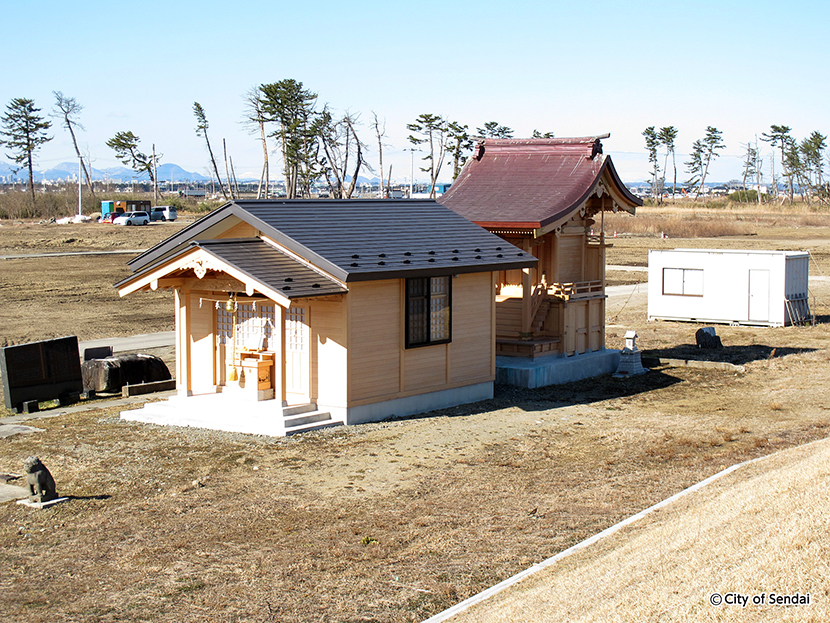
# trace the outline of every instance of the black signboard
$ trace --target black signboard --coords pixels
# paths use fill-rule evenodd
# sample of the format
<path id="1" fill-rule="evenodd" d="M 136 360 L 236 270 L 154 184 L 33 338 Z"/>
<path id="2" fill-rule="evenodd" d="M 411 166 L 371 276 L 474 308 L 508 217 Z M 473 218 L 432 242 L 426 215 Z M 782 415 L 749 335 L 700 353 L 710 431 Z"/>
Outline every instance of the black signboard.
<path id="1" fill-rule="evenodd" d="M 23 402 L 53 400 L 59 398 L 63 395 L 83 391 L 79 351 L 77 336 L 60 338 L 0 348 L 0 375 L 2 379 L 6 407 L 20 412 Z"/>

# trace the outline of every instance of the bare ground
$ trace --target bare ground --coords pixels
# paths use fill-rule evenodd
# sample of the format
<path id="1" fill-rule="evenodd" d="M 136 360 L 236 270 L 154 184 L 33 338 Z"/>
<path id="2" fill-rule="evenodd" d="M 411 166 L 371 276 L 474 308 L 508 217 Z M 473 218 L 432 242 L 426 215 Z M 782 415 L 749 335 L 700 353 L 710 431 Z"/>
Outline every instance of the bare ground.
<path id="1" fill-rule="evenodd" d="M 830 324 L 814 326 L 777 329 L 718 327 L 726 349 L 709 358 L 744 365 L 746 371 L 679 367 L 657 369 L 644 376 L 622 381 L 608 377 L 536 391 L 499 387 L 494 400 L 404 420 L 335 429 L 280 439 L 135 424 L 119 421 L 117 409 L 100 409 L 30 422 L 44 432 L 0 439 L 0 473 L 18 473 L 26 455 L 39 454 L 71 501 L 40 513 L 12 503 L 0 505 L 0 616 L 11 621 L 419 621 L 740 460 L 827 436 L 830 420 L 827 371 L 830 360 Z M 626 329 L 637 328 L 645 354 L 681 358 L 700 357 L 693 345 L 696 324 L 646 323 L 644 296 L 609 301 L 608 346 L 618 346 Z M 50 336 L 36 305 L 20 309 L 10 296 L 30 278 L 50 306 L 63 299 L 62 287 L 74 285 L 77 266 L 50 258 L 50 274 L 60 274 L 64 284 L 38 280 L 34 266 L 47 260 L 17 265 L 13 282 L 1 262 L 2 316 L 10 342 Z M 86 324 L 108 323 L 111 335 L 144 332 L 125 329 L 126 301 L 100 302 Z M 608 259 L 612 265 L 643 257 L 653 240 L 643 239 L 637 252 L 619 244 Z M 109 287 L 119 276 L 96 269 L 82 279 L 95 293 Z M 820 319 L 830 316 L 827 284 L 815 288 Z M 65 311 L 71 318 L 87 300 L 82 296 Z"/>

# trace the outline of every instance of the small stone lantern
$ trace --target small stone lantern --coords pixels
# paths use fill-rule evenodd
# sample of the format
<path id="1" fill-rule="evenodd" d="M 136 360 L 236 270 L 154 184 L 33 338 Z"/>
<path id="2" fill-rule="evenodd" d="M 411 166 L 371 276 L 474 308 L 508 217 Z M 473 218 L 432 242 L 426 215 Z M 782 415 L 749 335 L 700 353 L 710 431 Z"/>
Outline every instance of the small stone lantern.
<path id="1" fill-rule="evenodd" d="M 625 349 L 632 351 L 636 351 L 636 339 L 638 336 L 635 330 L 630 330 L 625 333 Z"/>
<path id="2" fill-rule="evenodd" d="M 626 377 L 645 374 L 648 370 L 642 366 L 641 357 L 641 353 L 637 349 L 636 342 L 637 334 L 635 330 L 630 330 L 625 333 L 625 346 L 620 352 L 620 361 L 617 370 L 613 377 Z"/>

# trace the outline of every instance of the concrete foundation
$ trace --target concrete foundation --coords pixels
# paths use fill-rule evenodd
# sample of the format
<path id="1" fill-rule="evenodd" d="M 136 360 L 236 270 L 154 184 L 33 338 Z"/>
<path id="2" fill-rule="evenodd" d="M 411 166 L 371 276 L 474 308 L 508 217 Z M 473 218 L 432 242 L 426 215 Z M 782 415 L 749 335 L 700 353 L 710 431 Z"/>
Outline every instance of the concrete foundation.
<path id="1" fill-rule="evenodd" d="M 535 388 L 568 383 L 606 374 L 614 373 L 617 369 L 620 359 L 619 351 L 611 349 L 575 355 L 569 357 L 553 356 L 530 358 L 510 357 L 500 356 L 496 358 L 496 383 L 504 384 L 527 388 Z"/>
<path id="2" fill-rule="evenodd" d="M 492 381 L 477 384 L 384 401 L 361 406 L 347 408 L 347 424 L 355 424 L 378 421 L 394 416 L 402 417 L 455 406 L 491 399 L 494 394 Z M 336 410 L 331 408 L 332 414 Z"/>
<path id="3" fill-rule="evenodd" d="M 186 426 L 231 432 L 273 436 L 284 436 L 310 429 L 343 424 L 357 424 L 382 420 L 395 416 L 401 417 L 493 398 L 493 382 L 477 384 L 347 408 L 321 404 L 315 405 L 282 407 L 277 400 L 240 400 L 237 392 L 227 392 L 192 396 L 176 395 L 165 401 L 147 403 L 143 408 L 121 412 L 121 419 L 160 425 Z"/>

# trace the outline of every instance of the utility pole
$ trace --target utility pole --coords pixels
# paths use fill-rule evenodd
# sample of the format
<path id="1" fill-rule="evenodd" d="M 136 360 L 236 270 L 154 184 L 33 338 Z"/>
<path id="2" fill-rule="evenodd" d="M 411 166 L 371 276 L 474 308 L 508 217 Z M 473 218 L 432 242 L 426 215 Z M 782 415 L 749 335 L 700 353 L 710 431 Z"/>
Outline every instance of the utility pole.
<path id="1" fill-rule="evenodd" d="M 80 217 L 82 213 L 82 158 L 80 154 L 79 155 L 78 183 L 78 216 Z"/>
<path id="2" fill-rule="evenodd" d="M 159 201 L 158 190 L 157 163 L 156 153 L 155 146 L 153 143 L 152 147 L 153 151 L 153 171 L 154 193 L 154 205 L 158 205 Z"/>

